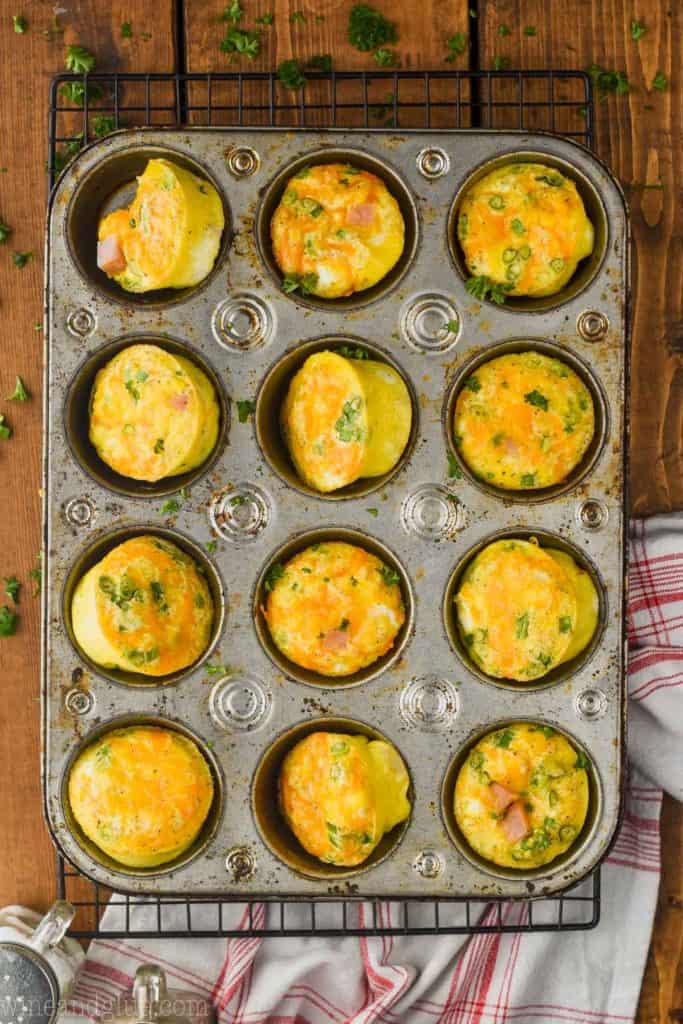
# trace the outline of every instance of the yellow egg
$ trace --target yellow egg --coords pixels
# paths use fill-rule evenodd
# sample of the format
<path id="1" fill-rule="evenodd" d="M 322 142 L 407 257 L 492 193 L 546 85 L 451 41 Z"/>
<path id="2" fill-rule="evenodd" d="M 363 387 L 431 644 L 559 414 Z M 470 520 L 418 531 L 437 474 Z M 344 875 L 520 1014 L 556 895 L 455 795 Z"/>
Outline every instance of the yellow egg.
<path id="1" fill-rule="evenodd" d="M 594 245 L 594 231 L 574 182 L 555 169 L 542 164 L 520 162 L 507 164 L 487 174 L 468 189 L 460 206 L 457 232 L 468 269 L 473 276 L 486 276 L 505 287 L 510 295 L 539 297 L 552 295 L 563 289 L 575 272 L 579 261 L 590 255 Z"/>
<path id="2" fill-rule="evenodd" d="M 410 433 L 412 417 L 410 397 L 405 383 L 391 366 L 371 360 L 346 358 L 329 350 L 310 355 L 291 381 L 281 412 L 282 430 L 295 467 L 303 480 L 319 492 L 329 492 L 350 484 L 360 478 L 383 475 L 391 470 L 401 457 Z"/>
<path id="3" fill-rule="evenodd" d="M 500 866 L 527 869 L 548 864 L 571 847 L 583 828 L 588 811 L 589 793 L 586 757 L 550 726 L 516 722 L 486 735 L 473 747 L 458 774 L 454 797 L 454 814 L 459 828 L 471 848 L 484 859 Z"/>
<path id="4" fill-rule="evenodd" d="M 86 748 L 75 761 L 69 775 L 68 794 L 70 807 L 76 821 L 87 837 L 106 854 L 123 865 L 134 868 L 148 868 L 162 865 L 181 855 L 192 845 L 206 819 L 213 800 L 213 780 L 207 763 L 194 742 L 173 730 L 156 727 L 131 726 L 106 733 Z"/>
<path id="5" fill-rule="evenodd" d="M 97 374 L 90 401 L 90 439 L 101 459 L 117 472 L 127 477 L 151 482 L 189 471 L 204 462 L 215 446 L 218 434 L 220 413 L 214 387 L 206 375 L 190 361 L 151 344 L 136 344 L 124 349 L 111 359 Z"/>
<path id="6" fill-rule="evenodd" d="M 320 731 L 311 734 L 297 744 L 284 759 L 279 778 L 280 805 L 287 823 L 303 847 L 322 862 L 344 866 L 354 866 L 364 862 L 385 834 L 410 816 L 410 803 L 407 796 L 409 777 L 401 757 L 393 746 L 385 741 L 369 740 L 364 736 L 354 736 Z"/>
<path id="7" fill-rule="evenodd" d="M 524 682 L 542 678 L 554 668 L 579 654 L 590 642 L 597 627 L 599 605 L 597 592 L 589 574 L 577 566 L 571 556 L 553 549 L 541 548 L 535 540 L 504 539 L 488 544 L 472 561 L 464 573 L 455 599 L 458 629 L 473 661 L 489 676 Z"/>
<path id="8" fill-rule="evenodd" d="M 225 222 L 221 199 L 211 183 L 166 159 L 151 159 L 138 180 L 137 192 L 130 208 L 117 210 L 107 215 L 100 221 L 98 233 L 98 266 L 128 291 L 139 293 L 166 288 L 186 288 L 200 283 L 211 271 L 218 255 Z"/>
<path id="9" fill-rule="evenodd" d="M 285 288 L 328 298 L 347 296 L 366 289 L 377 283 L 394 267 L 403 252 L 405 231 L 404 221 L 398 204 L 380 178 L 369 172 L 340 162 L 304 167 L 289 180 L 271 222 L 271 237 L 274 257 L 285 278 Z"/>
<path id="10" fill-rule="evenodd" d="M 390 650 L 405 620 L 405 614 L 398 575 L 374 555 L 360 547 L 343 542 L 331 541 L 313 545 L 296 555 L 285 564 L 271 567 L 266 580 L 267 597 L 263 613 L 275 645 L 291 662 L 325 676 L 347 676 L 371 664 Z"/>
<path id="11" fill-rule="evenodd" d="M 152 536 L 137 536 L 115 547 L 80 579 L 74 591 L 71 607 L 72 626 L 76 641 L 85 653 L 98 665 L 156 677 L 175 672 L 192 664 L 203 654 L 209 644 L 213 620 L 213 601 L 207 584 L 192 558 L 171 542 Z"/>
<path id="12" fill-rule="evenodd" d="M 562 482 L 581 461 L 594 435 L 595 421 L 593 402 L 589 391 L 575 372 L 559 360 L 534 351 L 502 355 L 480 366 L 466 380 L 457 398 L 454 420 L 454 439 L 463 460 L 478 477 L 499 487 L 509 489 L 539 489 Z"/>

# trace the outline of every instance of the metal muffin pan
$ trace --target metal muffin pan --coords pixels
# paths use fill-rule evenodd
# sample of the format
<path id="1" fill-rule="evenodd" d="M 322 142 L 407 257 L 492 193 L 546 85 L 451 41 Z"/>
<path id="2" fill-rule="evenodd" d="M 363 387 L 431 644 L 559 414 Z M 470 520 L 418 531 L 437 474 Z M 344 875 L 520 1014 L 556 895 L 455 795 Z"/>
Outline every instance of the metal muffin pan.
<path id="1" fill-rule="evenodd" d="M 606 853 L 618 823 L 624 777 L 625 709 L 625 478 L 629 268 L 629 229 L 622 192 L 603 164 L 586 149 L 553 135 L 487 131 L 391 132 L 198 129 L 121 131 L 84 149 L 72 162 L 53 191 L 48 218 L 44 517 L 43 779 L 46 814 L 57 845 L 80 872 L 120 892 L 241 898 L 519 896 L 559 892 L 591 871 Z M 130 720 L 165 720 L 196 735 L 219 781 L 221 805 L 190 858 L 154 872 L 131 873 L 103 857 L 79 835 L 65 799 L 65 778 L 76 749 L 124 715 Z M 501 533 L 536 534 L 546 543 L 573 550 L 595 574 L 601 595 L 601 632 L 587 654 L 537 686 L 511 687 L 482 677 L 460 650 L 444 595 L 475 548 Z M 213 651 L 174 680 L 116 679 L 86 661 L 71 641 L 67 598 L 75 573 L 101 545 L 140 529 L 175 533 L 181 546 L 201 549 L 219 610 Z M 496 493 L 459 467 L 447 421 L 464 366 L 527 340 L 532 347 L 553 346 L 589 383 L 598 407 L 596 441 L 568 485 L 543 494 Z M 449 805 L 457 760 L 483 731 L 516 719 L 546 721 L 562 730 L 592 759 L 590 820 L 570 854 L 538 871 L 503 871 L 462 852 Z M 576 180 L 597 223 L 598 252 L 551 303 L 481 303 L 468 294 L 451 229 L 462 186 L 488 164 L 519 156 L 556 165 Z M 269 565 L 317 534 L 352 538 L 384 556 L 400 573 L 409 616 L 396 650 L 360 678 L 325 680 L 289 666 L 273 648 L 260 619 L 261 581 Z M 215 456 L 186 483 L 167 480 L 157 493 L 104 472 L 87 450 L 87 381 L 108 350 L 142 339 L 183 348 L 221 383 L 224 431 Z M 278 435 L 278 399 L 305 352 L 321 343 L 363 345 L 401 370 L 413 398 L 414 431 L 397 471 L 330 496 L 315 495 L 295 478 Z M 383 176 L 402 204 L 408 227 L 408 250 L 398 268 L 370 292 L 335 303 L 283 294 L 274 272 L 266 225 L 289 172 L 305 163 L 339 159 L 360 164 Z M 402 752 L 411 778 L 412 814 L 353 872 L 311 862 L 278 819 L 275 785 L 278 760 L 296 737 L 289 729 L 340 728 L 340 720 L 354 721 L 359 732 L 383 734 Z M 162 152 L 207 174 L 222 194 L 228 227 L 216 269 L 200 287 L 181 295 L 132 300 L 92 269 L 98 211 L 141 170 L 140 157 Z M 241 423 L 234 402 L 256 401 L 256 413 Z M 178 498 L 178 513 L 162 512 L 163 495 Z"/>

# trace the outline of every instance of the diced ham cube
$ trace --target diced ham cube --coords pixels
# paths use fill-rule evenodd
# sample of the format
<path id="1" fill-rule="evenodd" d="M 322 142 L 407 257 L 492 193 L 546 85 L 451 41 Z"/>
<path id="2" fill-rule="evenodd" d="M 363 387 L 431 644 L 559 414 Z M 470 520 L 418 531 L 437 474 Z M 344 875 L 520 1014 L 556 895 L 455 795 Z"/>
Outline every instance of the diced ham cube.
<path id="1" fill-rule="evenodd" d="M 530 830 L 529 822 L 527 816 L 524 806 L 521 800 L 515 800 L 508 808 L 502 823 L 506 837 L 510 843 L 515 843 L 529 834 Z"/>
<path id="2" fill-rule="evenodd" d="M 126 260 L 118 239 L 116 236 L 109 236 L 98 242 L 97 249 L 97 265 L 104 272 L 108 274 L 116 274 L 122 272 L 126 267 Z"/>
<path id="3" fill-rule="evenodd" d="M 172 395 L 170 399 L 170 404 L 176 409 L 180 411 L 187 409 L 189 401 L 189 395 L 184 392 Z"/>
<path id="4" fill-rule="evenodd" d="M 499 783 L 494 781 L 489 785 L 489 791 L 493 799 L 494 807 L 496 813 L 500 814 L 517 799 L 517 795 Z"/>
<path id="5" fill-rule="evenodd" d="M 348 209 L 346 219 L 348 224 L 356 226 L 367 226 L 371 224 L 374 218 L 376 208 L 374 204 L 365 203 L 352 206 Z"/>
<path id="6" fill-rule="evenodd" d="M 332 629 L 327 632 L 323 640 L 322 645 L 325 650 L 338 652 L 343 650 L 347 647 L 349 640 L 348 632 L 340 629 Z"/>

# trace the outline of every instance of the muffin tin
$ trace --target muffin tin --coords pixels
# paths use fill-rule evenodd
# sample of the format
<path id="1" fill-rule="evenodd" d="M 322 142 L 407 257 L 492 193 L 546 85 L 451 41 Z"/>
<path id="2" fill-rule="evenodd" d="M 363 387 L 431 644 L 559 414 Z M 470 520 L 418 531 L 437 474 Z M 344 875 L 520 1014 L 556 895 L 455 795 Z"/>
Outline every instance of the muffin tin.
<path id="1" fill-rule="evenodd" d="M 584 148 L 553 135 L 459 130 L 446 132 L 232 130 L 122 130 L 86 148 L 71 163 L 53 192 L 48 219 L 43 680 L 43 782 L 47 820 L 60 850 L 83 874 L 120 892 L 251 898 L 522 896 L 559 892 L 590 872 L 605 854 L 618 824 L 624 775 L 625 709 L 625 477 L 629 262 L 629 231 L 622 191 L 600 161 Z M 147 871 L 131 871 L 103 857 L 79 832 L 65 797 L 68 768 L 80 748 L 108 728 L 145 720 L 192 734 L 204 751 L 216 780 L 216 803 L 199 841 L 180 861 Z M 569 551 L 594 575 L 601 601 L 600 628 L 588 651 L 542 680 L 520 687 L 488 679 L 467 659 L 454 627 L 451 597 L 460 572 L 480 546 L 500 535 L 530 536 Z M 159 680 L 104 671 L 88 661 L 72 642 L 68 598 L 79 575 L 108 547 L 142 531 L 166 535 L 195 556 L 206 571 L 218 609 L 212 646 L 200 663 L 174 677 Z M 472 477 L 453 448 L 449 423 L 456 391 L 477 360 L 532 346 L 563 358 L 588 382 L 596 404 L 596 440 L 567 484 L 543 493 L 499 493 Z M 556 727 L 591 758 L 591 804 L 585 829 L 569 853 L 541 869 L 514 872 L 477 861 L 458 836 L 451 805 L 456 767 L 482 733 L 512 720 L 544 721 Z M 471 177 L 506 159 L 537 159 L 574 178 L 596 225 L 596 252 L 553 301 L 508 300 L 503 308 L 471 297 L 452 230 L 460 196 Z M 267 568 L 311 542 L 346 538 L 380 554 L 400 575 L 408 617 L 394 649 L 370 669 L 346 679 L 325 679 L 290 665 L 270 642 L 260 611 Z M 415 424 L 404 456 L 392 474 L 327 495 L 316 495 L 295 477 L 278 433 L 278 401 L 291 375 L 311 350 L 360 345 L 400 369 L 411 391 Z M 384 178 L 402 206 L 407 228 L 405 254 L 385 280 L 365 293 L 335 301 L 283 294 L 269 249 L 268 222 L 289 175 L 305 164 L 335 159 L 366 167 Z M 87 394 L 97 368 L 124 345 L 143 340 L 189 355 L 217 383 L 223 425 L 215 455 L 193 473 L 151 486 L 117 477 L 100 462 L 87 438 Z M 298 738 L 317 727 L 384 735 L 398 748 L 411 776 L 412 817 L 388 836 L 365 864 L 351 870 L 313 862 L 289 833 L 277 812 L 275 782 L 279 761 Z M 224 201 L 227 227 L 216 268 L 200 286 L 182 292 L 130 297 L 97 271 L 94 261 L 98 209 L 131 194 L 131 182 L 152 155 L 167 155 L 213 180 Z M 171 494 L 178 511 L 162 511 Z"/>

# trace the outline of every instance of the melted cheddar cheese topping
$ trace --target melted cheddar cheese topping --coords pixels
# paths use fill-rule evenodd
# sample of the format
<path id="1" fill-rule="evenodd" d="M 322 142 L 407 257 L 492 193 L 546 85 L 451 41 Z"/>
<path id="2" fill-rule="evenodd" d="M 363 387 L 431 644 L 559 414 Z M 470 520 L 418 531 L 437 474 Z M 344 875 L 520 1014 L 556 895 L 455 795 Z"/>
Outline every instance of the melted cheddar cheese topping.
<path id="1" fill-rule="evenodd" d="M 455 818 L 461 832 L 472 849 L 484 859 L 500 866 L 525 869 L 539 867 L 549 863 L 572 846 L 584 826 L 589 804 L 588 759 L 550 726 L 517 722 L 487 734 L 473 747 L 458 774 L 454 797 Z"/>
<path id="2" fill-rule="evenodd" d="M 90 439 L 101 459 L 117 472 L 127 477 L 151 482 L 189 471 L 204 462 L 214 448 L 218 436 L 220 413 L 214 387 L 204 372 L 188 360 L 150 344 L 135 344 L 119 352 L 97 373 L 90 400 Z"/>
<path id="3" fill-rule="evenodd" d="M 213 601 L 206 581 L 193 559 L 174 544 L 154 536 L 139 536 L 126 541 L 114 548 L 82 577 L 75 588 L 71 609 L 72 626 L 77 643 L 93 661 L 105 668 L 114 668 L 151 676 L 163 676 L 186 668 L 200 658 L 209 644 L 213 620 Z"/>
<path id="4" fill-rule="evenodd" d="M 539 489 L 562 482 L 581 461 L 589 446 L 595 431 L 594 405 L 590 392 L 575 372 L 559 360 L 534 351 L 503 355 L 482 365 L 466 379 L 457 399 L 453 426 L 455 442 L 465 463 L 481 479 L 505 489 Z"/>
<path id="5" fill-rule="evenodd" d="M 366 737 L 316 731 L 303 739 L 287 754 L 281 769 L 279 781 L 280 807 L 287 823 L 303 847 L 311 854 L 324 862 L 341 866 L 355 866 L 365 861 L 386 833 L 410 816 L 410 803 L 407 796 L 409 779 L 404 763 L 395 748 L 385 741 L 370 740 Z"/>
<path id="6" fill-rule="evenodd" d="M 282 431 L 296 469 L 302 479 L 316 490 L 324 493 L 346 486 L 361 478 L 383 475 L 391 470 L 401 457 L 410 435 L 412 410 L 408 389 L 398 373 L 389 365 L 369 359 L 346 358 L 334 352 L 324 351 L 310 355 L 291 381 L 281 412 Z"/>
<path id="7" fill-rule="evenodd" d="M 367 289 L 381 280 L 396 264 L 404 248 L 405 224 L 397 202 L 380 178 L 369 172 L 340 162 L 304 167 L 289 180 L 271 222 L 271 237 L 274 257 L 285 278 L 285 290 L 297 290 L 325 298 L 337 298 Z"/>
<path id="8" fill-rule="evenodd" d="M 541 548 L 535 540 L 504 539 L 491 543 L 478 554 L 464 572 L 455 600 L 458 628 L 471 659 L 489 676 L 523 682 L 539 679 L 557 666 L 573 658 L 588 646 L 597 628 L 599 608 L 598 594 L 589 573 L 581 569 L 569 554 L 549 548 Z"/>
<path id="9" fill-rule="evenodd" d="M 459 211 L 457 233 L 469 272 L 475 276 L 485 276 L 504 287 L 509 295 L 539 297 L 553 295 L 562 289 L 575 273 L 578 263 L 593 252 L 594 231 L 574 182 L 555 169 L 541 163 L 509 163 L 491 172 L 472 185 L 463 198 Z"/>
<path id="10" fill-rule="evenodd" d="M 207 763 L 194 742 L 174 730 L 155 727 L 131 726 L 106 733 L 91 744 L 78 756 L 71 769 L 68 782 L 69 803 L 75 819 L 85 835 L 105 853 L 123 865 L 135 868 L 150 868 L 169 862 L 184 853 L 193 843 L 206 819 L 213 800 L 214 789 L 212 777 Z"/>
<path id="11" fill-rule="evenodd" d="M 371 664 L 390 650 L 405 620 L 405 615 L 399 578 L 395 571 L 363 548 L 343 542 L 318 543 L 297 554 L 284 565 L 273 565 L 266 577 L 267 600 L 262 610 L 275 645 L 291 662 L 325 676 L 347 676 Z"/>

